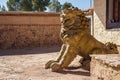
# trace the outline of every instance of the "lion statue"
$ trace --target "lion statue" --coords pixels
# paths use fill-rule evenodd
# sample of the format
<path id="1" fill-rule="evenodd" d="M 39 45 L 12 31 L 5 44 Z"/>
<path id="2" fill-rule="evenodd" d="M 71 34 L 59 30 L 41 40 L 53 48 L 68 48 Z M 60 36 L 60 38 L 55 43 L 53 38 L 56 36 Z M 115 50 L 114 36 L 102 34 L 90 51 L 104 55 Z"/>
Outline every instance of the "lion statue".
<path id="1" fill-rule="evenodd" d="M 85 17 L 85 13 L 77 8 L 70 8 L 68 9 L 64 9 L 61 14 L 61 29 L 60 36 L 63 43 L 62 48 L 61 46 L 60 56 L 56 59 L 58 60 L 51 60 L 46 63 L 45 66 L 46 69 L 51 68 L 52 70 L 53 71 L 58 72 L 56 71 L 62 70 L 62 69 L 67 67 L 74 59 L 78 54 L 80 56 L 84 58 L 83 59 L 81 62 L 82 63 L 86 60 L 91 60 L 90 56 L 88 55 L 95 54 L 115 54 L 113 53 L 117 54 L 118 53 L 117 48 L 117 46 L 115 44 L 111 43 L 104 44 L 98 41 L 92 36 L 90 34 L 89 22 L 88 18 Z M 110 47 L 111 46 L 113 47 Z"/>

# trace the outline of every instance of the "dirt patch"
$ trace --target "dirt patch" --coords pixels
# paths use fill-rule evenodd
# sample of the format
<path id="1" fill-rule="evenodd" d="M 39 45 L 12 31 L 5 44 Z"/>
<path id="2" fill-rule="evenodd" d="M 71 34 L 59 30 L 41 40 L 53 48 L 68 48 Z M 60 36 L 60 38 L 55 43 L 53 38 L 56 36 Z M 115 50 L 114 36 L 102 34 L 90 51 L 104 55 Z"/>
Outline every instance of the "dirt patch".
<path id="1" fill-rule="evenodd" d="M 44 66 L 47 61 L 52 59 L 56 59 L 57 55 L 58 57 L 59 49 L 61 48 L 56 48 L 56 49 L 53 47 L 49 48 L 47 48 L 41 49 L 43 48 L 38 49 L 24 50 L 12 50 L 0 51 L 0 53 L 6 53 L 13 54 L 11 55 L 4 55 L 0 56 L 0 80 L 90 80 L 90 75 L 89 71 L 85 70 L 81 68 L 75 68 L 77 69 L 71 68 L 65 69 L 62 71 L 58 73 L 54 72 L 50 72 L 52 71 L 49 69 L 44 69 Z M 12 55 L 14 54 L 20 53 L 19 54 L 19 55 Z M 22 53 L 27 53 L 27 56 L 26 54 L 22 55 L 24 54 Z"/>

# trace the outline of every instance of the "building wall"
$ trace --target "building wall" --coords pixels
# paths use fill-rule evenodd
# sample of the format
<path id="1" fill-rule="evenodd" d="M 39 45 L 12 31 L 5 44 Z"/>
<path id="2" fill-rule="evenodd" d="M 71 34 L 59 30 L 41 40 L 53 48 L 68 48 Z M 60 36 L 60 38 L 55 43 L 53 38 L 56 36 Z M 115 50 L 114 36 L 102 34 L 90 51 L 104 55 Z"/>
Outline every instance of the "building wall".
<path id="1" fill-rule="evenodd" d="M 118 45 L 120 45 L 120 35 L 119 37 L 120 33 L 120 30 L 117 29 L 115 30 L 106 29 L 106 0 L 101 0 L 97 1 L 99 0 L 94 0 L 94 24 L 93 31 L 94 29 L 93 33 L 94 31 L 94 37 L 98 40 L 104 43 L 109 42 L 113 42 L 117 44 Z"/>
<path id="2" fill-rule="evenodd" d="M 26 13 L 20 12 L 0 12 L 0 49 L 8 49 L 21 48 L 25 48 L 42 47 L 54 46 L 59 45 L 57 46 L 61 45 L 61 41 L 59 36 L 60 30 L 60 14 L 58 13 L 46 13 L 40 12 L 42 13 L 29 13 L 31 12 Z"/>

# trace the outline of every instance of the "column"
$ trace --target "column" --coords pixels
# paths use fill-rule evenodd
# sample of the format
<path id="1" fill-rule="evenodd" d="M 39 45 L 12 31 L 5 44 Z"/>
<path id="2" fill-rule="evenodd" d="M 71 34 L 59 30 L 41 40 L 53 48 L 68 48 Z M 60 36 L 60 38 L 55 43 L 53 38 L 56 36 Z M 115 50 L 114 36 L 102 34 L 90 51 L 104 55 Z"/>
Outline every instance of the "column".
<path id="1" fill-rule="evenodd" d="M 118 10 L 119 4 L 119 0 L 114 0 L 114 11 L 113 15 L 115 22 L 118 22 L 119 18 L 119 8 Z"/>
<path id="2" fill-rule="evenodd" d="M 108 7 L 109 11 L 108 9 L 109 13 L 108 11 L 109 16 L 109 20 L 112 21 L 113 19 L 113 1 L 115 0 L 109 0 L 108 3 L 109 3 Z"/>

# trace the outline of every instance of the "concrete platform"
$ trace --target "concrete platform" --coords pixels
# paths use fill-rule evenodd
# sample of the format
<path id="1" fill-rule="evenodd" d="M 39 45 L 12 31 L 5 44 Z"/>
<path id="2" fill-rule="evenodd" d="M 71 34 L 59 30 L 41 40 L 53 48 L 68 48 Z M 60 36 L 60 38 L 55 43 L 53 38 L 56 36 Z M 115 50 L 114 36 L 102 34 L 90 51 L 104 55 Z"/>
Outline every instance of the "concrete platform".
<path id="1" fill-rule="evenodd" d="M 120 54 L 109 54 L 105 55 L 92 55 L 91 68 L 91 80 L 120 80 Z"/>

